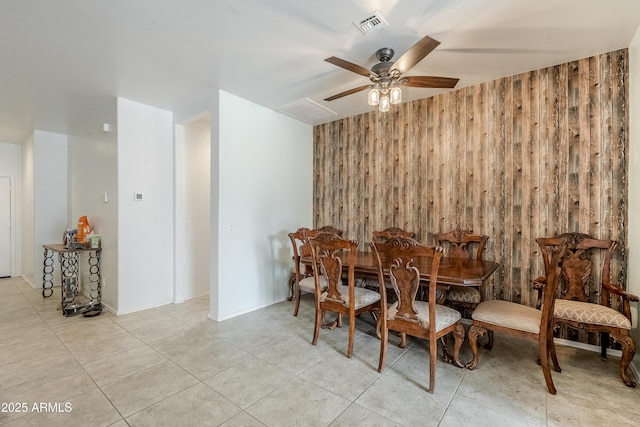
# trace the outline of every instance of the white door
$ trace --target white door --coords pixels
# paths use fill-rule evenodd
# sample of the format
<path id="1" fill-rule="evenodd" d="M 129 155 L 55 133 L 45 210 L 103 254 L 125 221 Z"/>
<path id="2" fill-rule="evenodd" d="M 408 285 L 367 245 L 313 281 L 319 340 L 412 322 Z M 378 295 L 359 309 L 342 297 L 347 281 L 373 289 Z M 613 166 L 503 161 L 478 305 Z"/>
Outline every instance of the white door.
<path id="1" fill-rule="evenodd" d="M 6 177 L 0 177 L 0 277 L 9 277 L 11 274 L 11 243 L 11 214 L 10 216 L 11 208 L 10 178 Z"/>

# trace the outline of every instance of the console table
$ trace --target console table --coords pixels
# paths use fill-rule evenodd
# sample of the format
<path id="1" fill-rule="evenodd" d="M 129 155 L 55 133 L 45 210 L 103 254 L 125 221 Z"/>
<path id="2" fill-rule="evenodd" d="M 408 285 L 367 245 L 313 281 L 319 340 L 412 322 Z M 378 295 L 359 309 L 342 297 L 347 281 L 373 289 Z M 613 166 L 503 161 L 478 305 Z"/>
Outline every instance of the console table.
<path id="1" fill-rule="evenodd" d="M 43 244 L 44 251 L 43 272 L 43 285 L 42 296 L 47 298 L 53 295 L 54 259 L 54 254 L 57 253 L 60 267 L 61 289 L 62 314 L 68 317 L 82 312 L 86 316 L 94 316 L 102 312 L 101 293 L 101 276 L 100 272 L 101 248 L 68 248 L 62 244 Z M 83 251 L 88 253 L 89 302 L 80 305 L 76 301 L 76 297 L 79 292 L 79 265 L 80 255 Z"/>

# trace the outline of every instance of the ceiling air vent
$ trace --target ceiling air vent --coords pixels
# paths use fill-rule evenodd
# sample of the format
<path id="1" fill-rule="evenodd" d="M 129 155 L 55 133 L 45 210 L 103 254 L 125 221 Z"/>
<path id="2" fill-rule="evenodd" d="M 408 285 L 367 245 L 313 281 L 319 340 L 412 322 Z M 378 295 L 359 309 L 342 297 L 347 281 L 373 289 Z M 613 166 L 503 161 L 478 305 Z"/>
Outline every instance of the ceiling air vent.
<path id="1" fill-rule="evenodd" d="M 365 36 L 368 32 L 382 28 L 388 26 L 388 24 L 382 16 L 379 11 L 372 12 L 366 17 L 358 21 L 355 21 L 354 24 Z"/>
<path id="2" fill-rule="evenodd" d="M 276 111 L 312 125 L 314 125 L 334 120 L 337 113 L 319 104 L 308 98 L 307 98 L 288 104 L 277 109 Z"/>

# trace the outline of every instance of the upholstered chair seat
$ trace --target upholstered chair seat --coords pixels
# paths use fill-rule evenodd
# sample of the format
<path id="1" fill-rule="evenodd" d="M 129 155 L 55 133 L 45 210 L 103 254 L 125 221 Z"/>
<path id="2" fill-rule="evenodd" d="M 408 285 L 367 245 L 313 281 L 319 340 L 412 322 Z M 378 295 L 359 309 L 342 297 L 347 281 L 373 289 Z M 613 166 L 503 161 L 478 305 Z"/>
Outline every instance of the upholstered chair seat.
<path id="1" fill-rule="evenodd" d="M 379 293 L 368 289 L 355 287 L 354 289 L 355 311 L 361 308 L 375 303 L 379 301 L 380 297 Z M 349 287 L 344 285 L 340 285 L 340 299 L 347 308 L 350 302 L 349 293 Z M 327 292 L 323 292 L 320 297 L 320 301 L 323 302 L 327 299 Z"/>
<path id="2" fill-rule="evenodd" d="M 299 284 L 300 290 L 309 293 L 315 293 L 315 278 L 312 276 L 300 280 Z M 320 285 L 322 290 L 327 289 L 328 285 L 328 278 L 324 275 L 320 275 Z"/>
<path id="3" fill-rule="evenodd" d="M 446 296 L 447 300 L 451 302 L 469 304 L 476 305 L 481 302 L 481 295 L 478 289 L 474 287 L 464 286 L 451 286 Z"/>
<path id="4" fill-rule="evenodd" d="M 436 316 L 435 321 L 436 325 L 435 329 L 437 333 L 455 324 L 460 321 L 461 315 L 458 311 L 444 305 L 436 304 Z M 420 326 L 424 328 L 429 328 L 429 303 L 424 301 L 414 301 L 414 306 L 417 312 L 416 317 Z M 387 319 L 392 320 L 396 319 L 398 303 L 396 300 L 387 310 Z"/>
<path id="5" fill-rule="evenodd" d="M 498 300 L 489 300 L 479 304 L 472 314 L 472 319 L 488 324 L 516 329 L 536 334 L 540 333 L 540 324 L 542 311 L 531 307 L 506 301 Z"/>
<path id="6" fill-rule="evenodd" d="M 355 286 L 360 288 L 375 289 L 379 288 L 379 278 L 363 277 L 355 277 Z M 386 280 L 385 283 L 386 288 L 391 289 L 392 287 L 390 281 Z"/>
<path id="7" fill-rule="evenodd" d="M 624 329 L 631 329 L 631 321 L 621 313 L 609 307 L 601 305 L 570 300 L 557 300 L 555 305 L 554 316 L 556 319 L 573 321 L 587 324 L 607 326 Z"/>

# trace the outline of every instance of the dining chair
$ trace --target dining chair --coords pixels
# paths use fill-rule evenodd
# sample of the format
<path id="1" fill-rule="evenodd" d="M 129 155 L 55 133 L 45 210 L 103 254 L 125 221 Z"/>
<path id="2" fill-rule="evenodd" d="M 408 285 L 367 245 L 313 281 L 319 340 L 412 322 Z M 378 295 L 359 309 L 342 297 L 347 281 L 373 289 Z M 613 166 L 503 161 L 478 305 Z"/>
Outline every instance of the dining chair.
<path id="1" fill-rule="evenodd" d="M 312 268 L 308 265 L 301 262 L 301 257 L 311 257 L 311 251 L 308 244 L 308 240 L 318 235 L 318 231 L 303 227 L 293 232 L 288 234 L 292 244 L 294 265 L 289 282 L 292 297 L 295 301 L 294 314 L 292 315 L 297 316 L 299 308 L 302 291 L 309 293 L 315 293 L 315 287 Z"/>
<path id="2" fill-rule="evenodd" d="M 611 261 L 619 242 L 614 240 L 596 239 L 589 235 L 580 233 L 565 233 L 556 237 L 539 239 L 548 245 L 552 245 L 563 239 L 568 239 L 568 251 L 562 260 L 559 290 L 553 315 L 554 319 L 554 326 L 565 325 L 573 330 L 600 333 L 601 356 L 606 358 L 606 352 L 610 344 L 610 337 L 622 347 L 622 355 L 619 366 L 619 376 L 628 387 L 635 387 L 636 383 L 628 373 L 628 369 L 635 354 L 635 344 L 630 334 L 632 323 L 630 303 L 639 301 L 638 297 L 624 291 L 621 286 L 611 280 Z M 536 279 L 536 283 L 544 283 L 544 278 Z M 547 256 L 544 263 L 549 262 Z M 615 308 L 621 308 L 622 312 Z M 590 289 L 594 284 L 595 288 Z"/>
<path id="3" fill-rule="evenodd" d="M 388 307 L 386 293 L 380 291 L 380 300 L 381 312 L 378 320 L 381 342 L 378 371 L 383 372 L 390 330 L 400 333 L 402 338 L 401 346 L 403 347 L 406 334 L 429 341 L 429 393 L 434 392 L 437 352 L 437 340 L 453 332 L 455 342 L 453 360 L 458 361 L 459 351 L 464 338 L 464 328 L 460 322 L 461 316 L 459 312 L 451 308 L 436 303 L 436 289 L 439 265 L 443 252 L 442 248 L 423 245 L 413 239 L 397 236 L 382 242 L 371 242 L 371 247 L 375 255 L 378 266 L 379 288 L 383 290 L 385 281 L 389 280 L 398 300 Z M 419 301 L 415 299 L 420 285 L 421 273 L 415 263 L 418 257 L 429 257 L 430 278 L 428 286 L 429 292 L 428 301 Z M 450 358 L 443 339 L 444 360 Z"/>
<path id="4" fill-rule="evenodd" d="M 458 228 L 445 233 L 434 233 L 435 245 L 445 247 L 445 253 L 448 258 L 464 258 L 481 260 L 483 255 L 484 250 L 489 237 L 485 235 L 477 234 L 473 234 L 473 230 L 465 230 Z M 470 314 L 481 301 L 481 295 L 479 289 L 475 287 L 465 286 L 458 286 L 452 285 L 449 289 L 446 295 L 446 303 L 454 307 L 459 307 L 464 317 L 469 318 Z"/>
<path id="5" fill-rule="evenodd" d="M 288 234 L 292 244 L 294 265 L 290 274 L 289 281 L 290 296 L 289 300 L 295 299 L 294 317 L 298 315 L 301 293 L 303 291 L 309 293 L 315 293 L 315 287 L 313 281 L 313 272 L 310 264 L 302 264 L 301 260 L 304 256 L 307 258 L 311 256 L 311 251 L 307 241 L 322 233 L 332 233 L 341 236 L 343 231 L 331 226 L 325 226 L 318 229 L 311 229 L 304 227 L 300 228 L 294 232 Z"/>
<path id="6" fill-rule="evenodd" d="M 407 231 L 397 227 L 388 227 L 386 229 L 372 232 L 372 242 L 383 242 L 389 239 L 389 238 L 397 236 L 415 239 L 415 233 L 411 231 Z M 356 286 L 378 291 L 379 287 L 379 282 L 377 277 L 359 276 L 356 279 Z M 385 284 L 387 289 L 391 289 L 391 283 L 386 279 Z M 388 295 L 389 298 L 392 295 Z"/>
<path id="7" fill-rule="evenodd" d="M 545 279 L 542 308 L 538 309 L 513 302 L 500 300 L 489 300 L 480 302 L 472 314 L 473 322 L 468 331 L 468 337 L 473 356 L 472 361 L 466 365 L 471 371 L 478 366 L 478 338 L 488 332 L 489 342 L 484 347 L 490 350 L 494 345 L 493 332 L 495 331 L 518 337 L 534 340 L 538 342 L 539 360 L 548 390 L 550 394 L 556 394 L 556 389 L 553 383 L 549 365 L 550 357 L 555 371 L 560 372 L 555 350 L 553 335 L 553 311 L 556 300 L 555 296 L 560 274 L 559 262 L 567 247 L 566 241 L 558 241 L 550 246 L 542 239 L 536 239 L 545 259 Z"/>
<path id="8" fill-rule="evenodd" d="M 364 312 L 370 312 L 376 320 L 376 314 L 380 309 L 380 297 L 377 292 L 362 288 L 355 287 L 354 272 L 356 250 L 358 245 L 356 241 L 343 239 L 334 234 L 321 233 L 309 241 L 312 257 L 315 287 L 315 323 L 312 344 L 316 346 L 319 336 L 320 328 L 327 311 L 338 314 L 338 327 L 342 326 L 342 315 L 348 315 L 349 321 L 349 331 L 347 357 L 352 357 L 355 332 L 356 317 Z M 343 285 L 342 280 L 344 262 L 340 255 L 346 255 L 346 262 L 348 266 L 347 285 Z M 326 288 L 323 286 L 326 279 Z"/>

